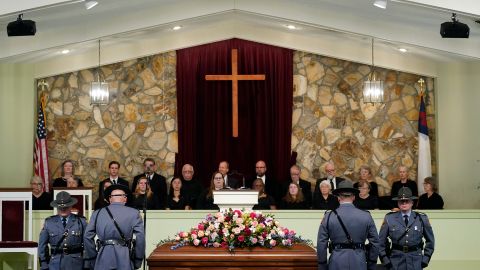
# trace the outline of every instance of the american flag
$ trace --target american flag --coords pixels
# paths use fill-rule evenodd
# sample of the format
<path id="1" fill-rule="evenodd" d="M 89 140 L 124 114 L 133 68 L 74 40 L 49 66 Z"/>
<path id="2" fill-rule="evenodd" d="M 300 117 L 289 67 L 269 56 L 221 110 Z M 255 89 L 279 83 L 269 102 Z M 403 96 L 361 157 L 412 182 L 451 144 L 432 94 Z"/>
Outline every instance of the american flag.
<path id="1" fill-rule="evenodd" d="M 35 175 L 40 176 L 43 180 L 43 186 L 45 191 L 49 192 L 49 181 L 48 158 L 48 154 L 46 138 L 47 137 L 47 133 L 45 121 L 45 114 L 44 110 L 45 104 L 45 98 L 43 95 L 39 104 L 38 113 L 38 119 L 36 137 L 34 153 L 34 157 Z"/>

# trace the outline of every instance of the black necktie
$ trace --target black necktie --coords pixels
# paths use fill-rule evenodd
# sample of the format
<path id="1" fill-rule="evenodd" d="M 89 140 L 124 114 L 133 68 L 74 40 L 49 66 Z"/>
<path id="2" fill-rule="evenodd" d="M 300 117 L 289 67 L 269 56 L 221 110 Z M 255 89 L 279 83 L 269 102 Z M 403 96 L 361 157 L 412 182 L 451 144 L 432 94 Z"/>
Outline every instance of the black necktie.
<path id="1" fill-rule="evenodd" d="M 336 189 L 335 188 L 333 179 L 330 179 L 331 187 L 332 190 Z"/>
<path id="2" fill-rule="evenodd" d="M 112 180 L 113 184 L 116 185 L 117 183 L 116 184 L 117 181 L 116 180 Z"/>
<path id="3" fill-rule="evenodd" d="M 409 225 L 408 224 L 408 215 L 406 215 L 402 216 L 404 217 L 405 226 Z"/>
<path id="4" fill-rule="evenodd" d="M 64 229 L 66 227 L 67 221 L 66 217 L 62 217 L 62 222 Z"/>

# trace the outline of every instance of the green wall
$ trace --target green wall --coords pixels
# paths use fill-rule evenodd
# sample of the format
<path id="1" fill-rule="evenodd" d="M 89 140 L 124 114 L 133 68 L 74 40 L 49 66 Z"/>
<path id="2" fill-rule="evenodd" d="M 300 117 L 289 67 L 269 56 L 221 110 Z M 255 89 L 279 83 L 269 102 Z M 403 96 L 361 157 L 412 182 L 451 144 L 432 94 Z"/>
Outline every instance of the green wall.
<path id="1" fill-rule="evenodd" d="M 444 198 L 447 208 L 452 209 L 471 208 L 480 209 L 480 75 L 480 61 L 464 64 L 451 64 L 442 66 L 437 81 L 437 100 L 438 164 L 440 192 Z"/>
<path id="2" fill-rule="evenodd" d="M 35 91 L 32 66 L 12 64 L 0 64 L 0 187 L 15 187 L 28 186 L 29 180 L 32 175 L 33 145 L 35 118 Z"/>

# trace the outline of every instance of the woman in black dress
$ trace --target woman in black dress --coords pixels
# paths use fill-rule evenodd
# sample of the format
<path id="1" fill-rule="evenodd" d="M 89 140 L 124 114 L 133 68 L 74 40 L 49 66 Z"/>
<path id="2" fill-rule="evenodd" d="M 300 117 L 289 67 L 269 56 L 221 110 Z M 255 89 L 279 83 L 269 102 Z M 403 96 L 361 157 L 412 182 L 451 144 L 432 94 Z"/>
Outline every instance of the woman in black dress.
<path id="1" fill-rule="evenodd" d="M 281 209 L 309 209 L 308 205 L 305 200 L 303 193 L 299 185 L 295 183 L 290 183 L 288 189 L 287 193 L 282 199 L 281 205 L 282 205 Z"/>
<path id="2" fill-rule="evenodd" d="M 159 205 L 158 201 L 151 189 L 147 179 L 146 176 L 141 176 L 143 177 L 140 177 L 137 183 L 133 197 L 132 207 L 139 209 L 139 210 L 144 209 L 145 203 L 146 201 L 146 209 L 150 210 L 153 209 L 158 209 L 158 205 Z"/>
<path id="3" fill-rule="evenodd" d="M 434 178 L 432 177 L 428 177 L 424 179 L 424 181 L 423 188 L 424 186 L 425 193 L 420 196 L 418 202 L 417 208 L 420 209 L 443 209 L 444 205 L 444 202 L 442 197 L 436 192 L 437 190 Z"/>
<path id="4" fill-rule="evenodd" d="M 324 180 L 319 183 L 320 190 L 320 196 L 313 201 L 313 209 L 331 210 L 336 209 L 339 205 L 339 203 L 337 198 L 331 194 L 331 184 L 329 180 Z"/>
<path id="5" fill-rule="evenodd" d="M 82 180 L 78 177 L 74 176 L 75 171 L 74 162 L 71 160 L 66 160 L 62 163 L 61 170 L 61 177 L 54 179 L 52 186 L 55 187 L 67 187 L 67 180 L 71 178 L 71 180 L 75 181 L 78 183 L 78 187 L 83 187 L 83 185 Z"/>
<path id="6" fill-rule="evenodd" d="M 360 175 L 358 182 L 354 183 L 354 188 L 358 189 L 360 184 L 363 184 L 364 182 L 368 182 L 370 186 L 370 195 L 372 195 L 378 198 L 378 186 L 376 182 L 372 179 L 372 171 L 370 167 L 366 165 L 362 165 L 360 168 L 359 176 Z"/>
<path id="7" fill-rule="evenodd" d="M 31 181 L 30 184 L 32 188 L 32 210 L 51 210 L 52 208 L 50 205 L 50 203 L 53 199 L 52 195 L 48 192 L 44 192 L 43 187 L 43 182 L 42 178 L 38 176 L 34 176 Z"/>
<path id="8" fill-rule="evenodd" d="M 357 208 L 365 210 L 372 210 L 377 209 L 379 208 L 378 201 L 378 197 L 375 196 L 370 194 L 370 185 L 371 184 L 366 181 L 359 183 L 359 193 L 356 197 L 354 201 L 354 204 Z"/>
<path id="9" fill-rule="evenodd" d="M 191 209 L 189 199 L 187 198 L 181 193 L 182 183 L 181 179 L 177 177 L 178 178 L 173 178 L 171 181 L 169 194 L 167 200 L 167 210 L 189 210 Z"/>
<path id="10" fill-rule="evenodd" d="M 223 174 L 218 171 L 216 171 L 212 176 L 211 180 L 210 187 L 202 192 L 198 198 L 197 201 L 197 205 L 196 209 L 215 210 L 219 211 L 219 209 L 218 205 L 214 204 L 213 201 L 213 191 L 216 190 L 221 190 L 225 188 L 225 185 L 224 178 Z"/>
<path id="11" fill-rule="evenodd" d="M 252 186 L 253 190 L 258 191 L 258 204 L 254 205 L 252 209 L 255 210 L 275 210 L 276 208 L 276 204 L 274 198 L 266 193 L 264 189 L 265 189 L 265 185 L 262 179 L 261 178 L 257 178 L 257 179 L 253 181 Z"/>

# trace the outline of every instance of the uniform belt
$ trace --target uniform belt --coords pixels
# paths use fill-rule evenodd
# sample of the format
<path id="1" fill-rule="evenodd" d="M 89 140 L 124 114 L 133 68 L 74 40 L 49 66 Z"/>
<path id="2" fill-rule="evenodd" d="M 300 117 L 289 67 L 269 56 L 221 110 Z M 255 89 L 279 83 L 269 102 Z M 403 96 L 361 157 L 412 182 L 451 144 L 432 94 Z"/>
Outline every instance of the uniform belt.
<path id="1" fill-rule="evenodd" d="M 102 246 L 109 245 L 113 245 L 128 246 L 128 243 L 125 241 L 121 239 L 106 239 L 108 240 L 100 241 L 100 242 Z"/>
<path id="2" fill-rule="evenodd" d="M 72 254 L 79 253 L 83 252 L 83 246 L 81 245 L 76 245 L 72 246 L 68 246 L 52 247 L 51 250 L 51 255 L 63 253 L 64 254 Z"/>
<path id="3" fill-rule="evenodd" d="M 333 248 L 336 249 L 365 249 L 365 244 L 363 243 L 336 243 L 338 244 L 333 244 Z"/>
<path id="4" fill-rule="evenodd" d="M 405 253 L 420 250 L 422 247 L 422 245 L 408 246 L 404 246 L 396 244 L 392 244 L 392 248 L 393 250 L 397 250 L 401 251 Z"/>

